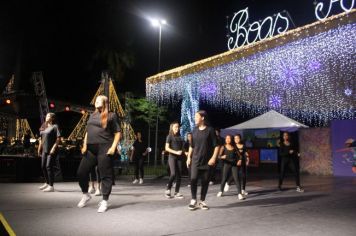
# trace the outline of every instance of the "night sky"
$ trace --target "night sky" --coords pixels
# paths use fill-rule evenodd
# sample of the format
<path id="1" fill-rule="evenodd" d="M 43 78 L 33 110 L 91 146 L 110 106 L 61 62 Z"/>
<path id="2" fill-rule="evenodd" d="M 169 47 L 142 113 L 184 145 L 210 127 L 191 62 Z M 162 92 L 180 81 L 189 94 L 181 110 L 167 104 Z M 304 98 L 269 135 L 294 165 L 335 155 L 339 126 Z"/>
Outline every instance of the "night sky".
<path id="1" fill-rule="evenodd" d="M 212 0 L 208 1 L 182 0 L 123 0 L 111 1 L 107 0 L 85 1 L 54 1 L 42 0 L 24 1 L 16 0 L 14 1 L 1 1 L 0 6 L 0 81 L 6 81 L 14 71 L 20 57 L 22 70 L 21 81 L 28 81 L 31 71 L 43 71 L 48 97 L 87 105 L 98 87 L 101 71 L 105 69 L 95 62 L 94 56 L 98 50 L 106 49 L 132 53 L 134 60 L 134 66 L 125 70 L 124 79 L 117 89 L 120 94 L 126 91 L 145 96 L 145 79 L 157 72 L 158 52 L 158 29 L 151 26 L 148 17 L 161 17 L 166 19 L 169 25 L 163 28 L 162 37 L 161 70 L 167 70 L 221 53 L 227 50 L 226 26 L 227 22 L 226 17 L 248 6 L 251 23 L 284 10 L 288 11 L 297 27 L 310 23 L 315 21 L 313 0 L 249 0 Z"/>

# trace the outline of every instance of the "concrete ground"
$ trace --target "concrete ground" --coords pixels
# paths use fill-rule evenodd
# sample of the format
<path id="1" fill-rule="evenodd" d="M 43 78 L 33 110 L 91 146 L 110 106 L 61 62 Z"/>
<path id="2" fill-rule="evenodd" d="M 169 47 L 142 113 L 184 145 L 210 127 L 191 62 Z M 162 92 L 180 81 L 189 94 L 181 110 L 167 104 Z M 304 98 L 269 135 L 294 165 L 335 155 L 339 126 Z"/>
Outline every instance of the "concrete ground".
<path id="1" fill-rule="evenodd" d="M 213 185 L 209 187 L 207 199 L 210 210 L 203 210 L 189 211 L 187 207 L 190 200 L 190 190 L 187 186 L 187 179 L 183 181 L 181 192 L 185 197 L 184 199 L 165 199 L 164 194 L 166 180 L 146 180 L 143 185 L 133 185 L 127 180 L 118 180 L 110 198 L 110 209 L 105 213 L 97 213 L 97 207 L 100 197 L 94 196 L 87 207 L 80 209 L 75 207 L 82 196 L 78 184 L 74 182 L 55 183 L 55 193 L 44 193 L 38 190 L 39 183 L 0 183 L 0 211 L 9 224 L 17 235 L 157 235 L 265 235 L 289 235 L 336 235 L 340 236 L 351 235 L 356 235 L 356 178 L 302 176 L 302 182 L 306 193 L 297 193 L 294 188 L 292 179 L 288 179 L 285 184 L 287 190 L 280 192 L 276 190 L 276 180 L 266 179 L 249 180 L 247 189 L 250 193 L 245 201 L 238 201 L 234 185 L 225 196 L 217 199 L 216 195 L 219 190 L 219 185 Z"/>

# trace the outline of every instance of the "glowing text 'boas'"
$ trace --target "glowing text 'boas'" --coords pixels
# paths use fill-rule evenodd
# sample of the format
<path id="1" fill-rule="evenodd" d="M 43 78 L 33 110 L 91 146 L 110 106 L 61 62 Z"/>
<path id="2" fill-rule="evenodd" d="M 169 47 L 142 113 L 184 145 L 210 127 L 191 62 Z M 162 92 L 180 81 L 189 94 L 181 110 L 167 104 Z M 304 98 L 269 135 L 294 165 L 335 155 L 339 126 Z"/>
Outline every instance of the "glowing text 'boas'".
<path id="1" fill-rule="evenodd" d="M 322 2 L 317 3 L 315 9 L 315 15 L 318 20 L 322 20 L 326 18 L 330 15 L 334 5 L 335 5 L 335 3 L 339 2 L 340 6 L 344 12 L 350 12 L 354 7 L 354 0 L 330 0 L 329 5 L 327 12 L 324 12 L 324 3 Z"/>
<path id="2" fill-rule="evenodd" d="M 276 34 L 280 34 L 286 32 L 289 27 L 289 20 L 279 12 L 274 18 L 270 16 L 265 18 L 262 22 L 256 21 L 248 25 L 249 14 L 248 13 L 248 7 L 235 13 L 230 23 L 229 28 L 229 36 L 227 45 L 229 50 L 248 44 L 271 37 Z M 278 27 L 277 25 L 283 25 Z"/>

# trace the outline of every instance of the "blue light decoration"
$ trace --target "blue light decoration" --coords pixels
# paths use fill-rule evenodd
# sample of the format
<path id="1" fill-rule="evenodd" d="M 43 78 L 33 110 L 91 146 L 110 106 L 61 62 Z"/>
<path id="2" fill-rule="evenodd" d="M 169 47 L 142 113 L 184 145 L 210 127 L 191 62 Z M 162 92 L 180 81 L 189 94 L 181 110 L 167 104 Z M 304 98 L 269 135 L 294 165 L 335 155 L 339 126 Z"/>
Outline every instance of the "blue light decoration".
<path id="1" fill-rule="evenodd" d="M 187 133 L 192 131 L 195 125 L 194 117 L 196 112 L 199 110 L 199 92 L 197 88 L 199 88 L 193 83 L 188 83 L 185 87 L 181 108 L 181 126 L 180 131 L 181 135 L 185 138 Z"/>
<path id="2" fill-rule="evenodd" d="M 349 88 L 347 88 L 347 90 L 346 88 L 344 92 L 346 96 L 351 96 L 352 94 L 352 90 Z"/>
<path id="3" fill-rule="evenodd" d="M 254 85 L 256 81 L 256 77 L 252 75 L 249 75 L 245 77 L 245 79 L 250 85 Z"/>
<path id="4" fill-rule="evenodd" d="M 199 102 L 212 105 L 217 109 L 224 109 L 228 112 L 241 114 L 252 117 L 262 114 L 273 109 L 287 116 L 313 126 L 321 126 L 328 125 L 329 121 L 335 119 L 356 119 L 356 96 L 344 96 L 351 92 L 344 89 L 349 88 L 352 92 L 356 87 L 356 22 L 356 10 L 348 14 L 344 13 L 310 25 L 299 28 L 259 42 L 236 49 L 153 76 L 146 80 L 146 98 L 162 103 L 178 103 L 184 96 L 186 85 L 192 83 L 200 91 Z"/>
<path id="5" fill-rule="evenodd" d="M 276 95 L 271 95 L 269 99 L 269 106 L 275 109 L 281 107 L 281 105 L 282 101 L 280 96 Z"/>

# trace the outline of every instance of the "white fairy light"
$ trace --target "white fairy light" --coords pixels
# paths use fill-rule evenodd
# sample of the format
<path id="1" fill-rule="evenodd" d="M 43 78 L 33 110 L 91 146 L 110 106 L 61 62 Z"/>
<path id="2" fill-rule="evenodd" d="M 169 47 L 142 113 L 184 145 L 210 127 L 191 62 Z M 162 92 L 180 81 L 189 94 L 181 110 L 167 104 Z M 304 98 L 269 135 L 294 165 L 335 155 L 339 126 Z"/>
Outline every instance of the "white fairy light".
<path id="1" fill-rule="evenodd" d="M 162 103 L 178 103 L 182 98 L 187 84 L 194 82 L 199 90 L 200 101 L 229 111 L 252 116 L 260 114 L 272 108 L 286 115 L 311 125 L 326 125 L 331 119 L 349 119 L 356 118 L 356 97 L 351 95 L 356 87 L 356 46 L 355 42 L 356 34 L 356 23 L 348 24 L 311 36 L 290 42 L 271 49 L 254 53 L 250 56 L 239 58 L 225 64 L 210 67 L 204 70 L 182 75 L 175 79 L 165 80 L 155 83 L 146 83 L 147 98 Z M 272 96 L 277 96 L 279 103 L 270 103 Z M 346 92 L 347 87 L 351 90 Z"/>

